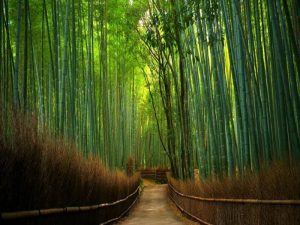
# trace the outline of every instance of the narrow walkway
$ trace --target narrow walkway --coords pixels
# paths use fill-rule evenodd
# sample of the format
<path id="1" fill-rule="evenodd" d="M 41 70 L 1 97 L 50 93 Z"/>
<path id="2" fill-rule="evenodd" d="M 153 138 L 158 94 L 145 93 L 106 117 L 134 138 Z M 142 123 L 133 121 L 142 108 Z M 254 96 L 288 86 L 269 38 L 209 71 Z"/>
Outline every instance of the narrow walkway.
<path id="1" fill-rule="evenodd" d="M 146 186 L 142 194 L 138 203 L 129 214 L 129 216 L 122 221 L 117 224 L 121 225 L 183 225 L 184 223 L 180 221 L 180 218 L 174 214 L 174 211 L 170 207 L 167 196 L 167 185 L 161 185 L 158 184 Z"/>

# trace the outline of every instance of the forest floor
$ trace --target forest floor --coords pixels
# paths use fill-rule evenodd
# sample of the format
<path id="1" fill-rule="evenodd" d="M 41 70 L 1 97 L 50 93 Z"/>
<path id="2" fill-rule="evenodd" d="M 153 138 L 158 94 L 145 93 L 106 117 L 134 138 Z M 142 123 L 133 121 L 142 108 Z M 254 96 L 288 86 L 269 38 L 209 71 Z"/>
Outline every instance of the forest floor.
<path id="1" fill-rule="evenodd" d="M 187 222 L 188 220 L 182 217 L 171 204 L 171 203 L 167 195 L 167 185 L 163 184 L 156 184 L 148 180 L 144 180 L 144 190 L 137 205 L 131 211 L 128 216 L 118 223 L 118 225 L 142 225 L 140 224 L 147 225 L 175 225 L 194 224 L 192 223 Z"/>

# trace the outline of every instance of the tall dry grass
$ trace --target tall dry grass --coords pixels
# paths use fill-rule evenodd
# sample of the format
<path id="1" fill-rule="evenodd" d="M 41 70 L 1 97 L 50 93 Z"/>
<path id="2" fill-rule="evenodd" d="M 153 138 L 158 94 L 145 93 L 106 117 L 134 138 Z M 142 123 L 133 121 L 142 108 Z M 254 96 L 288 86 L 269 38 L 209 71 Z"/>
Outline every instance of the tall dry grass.
<path id="1" fill-rule="evenodd" d="M 84 206 L 115 201 L 124 198 L 138 187 L 140 178 L 138 174 L 128 177 L 119 171 L 112 172 L 105 168 L 99 160 L 93 157 L 86 159 L 79 154 L 75 146 L 63 140 L 54 139 L 50 135 L 38 128 L 37 120 L 32 116 L 22 116 L 18 115 L 10 122 L 10 126 L 5 128 L 0 125 L 0 211 L 4 212 L 65 207 L 70 206 Z M 113 208 L 111 208 L 93 222 L 87 222 L 83 224 L 95 224 L 105 219 L 114 217 Z M 117 214 L 119 210 L 115 210 Z"/>
<path id="2" fill-rule="evenodd" d="M 210 198 L 246 199 L 281 200 L 300 200 L 300 167 L 296 165 L 288 165 L 282 162 L 277 162 L 268 167 L 263 168 L 258 174 L 249 172 L 242 177 L 224 178 L 220 180 L 209 179 L 204 181 L 179 181 L 169 176 L 169 183 L 182 193 L 189 195 Z M 231 203 L 204 202 L 180 197 L 172 192 L 172 195 L 181 206 L 189 212 L 205 221 L 214 224 L 233 224 L 242 225 L 247 224 L 251 225 L 262 224 L 278 224 L 287 225 L 300 224 L 300 206 L 266 205 L 237 204 Z"/>

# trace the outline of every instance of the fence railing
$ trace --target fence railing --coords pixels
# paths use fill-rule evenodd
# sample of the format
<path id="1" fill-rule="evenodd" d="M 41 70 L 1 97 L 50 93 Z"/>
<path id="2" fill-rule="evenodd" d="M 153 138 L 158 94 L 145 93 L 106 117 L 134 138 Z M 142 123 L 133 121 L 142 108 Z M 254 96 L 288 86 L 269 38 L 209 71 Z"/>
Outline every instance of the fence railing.
<path id="1" fill-rule="evenodd" d="M 127 201 L 131 198 L 132 198 L 132 204 L 131 202 L 129 207 L 124 210 L 121 214 L 114 218 L 111 218 L 106 221 L 100 222 L 100 224 L 108 224 L 112 222 L 116 221 L 125 215 L 132 207 L 136 202 L 138 198 L 139 194 L 139 185 L 133 192 L 124 198 L 113 202 L 107 203 L 103 203 L 94 205 L 84 206 L 69 207 L 59 208 L 43 209 L 26 211 L 6 212 L 2 212 L 1 215 L 1 220 L 5 222 L 9 222 L 14 220 L 26 218 L 32 218 L 48 216 L 60 214 L 79 213 L 87 212 L 92 211 L 98 210 L 109 207 L 116 206 Z"/>
<path id="2" fill-rule="evenodd" d="M 140 172 L 142 178 L 145 178 L 155 180 L 156 182 L 163 183 L 167 183 L 167 173 L 171 170 L 165 169 L 139 169 L 138 172 Z"/>
<path id="3" fill-rule="evenodd" d="M 168 184 L 169 190 L 169 197 L 174 202 L 178 209 L 201 224 L 209 225 L 216 224 L 283 224 L 289 224 L 293 225 L 300 224 L 300 200 L 271 200 L 249 199 L 236 199 L 214 198 L 209 198 L 187 195 L 179 191 L 170 183 Z"/>

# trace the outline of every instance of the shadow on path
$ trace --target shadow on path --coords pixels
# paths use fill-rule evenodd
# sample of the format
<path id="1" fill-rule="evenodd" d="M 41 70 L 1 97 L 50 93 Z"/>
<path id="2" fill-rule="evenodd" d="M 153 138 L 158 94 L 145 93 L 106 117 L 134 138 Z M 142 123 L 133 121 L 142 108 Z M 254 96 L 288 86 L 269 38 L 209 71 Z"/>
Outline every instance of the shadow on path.
<path id="1" fill-rule="evenodd" d="M 184 223 L 180 221 L 179 217 L 175 215 L 173 209 L 171 209 L 168 202 L 167 191 L 167 185 L 156 184 L 154 185 L 147 185 L 144 190 L 137 205 L 133 209 L 129 214 L 130 215 L 118 223 L 120 225 L 183 225 Z"/>

